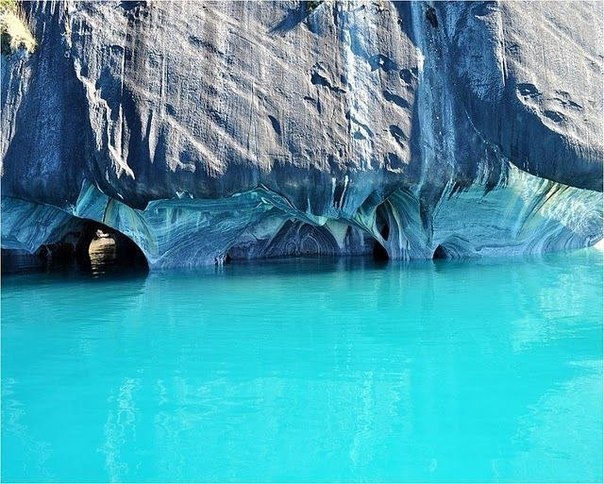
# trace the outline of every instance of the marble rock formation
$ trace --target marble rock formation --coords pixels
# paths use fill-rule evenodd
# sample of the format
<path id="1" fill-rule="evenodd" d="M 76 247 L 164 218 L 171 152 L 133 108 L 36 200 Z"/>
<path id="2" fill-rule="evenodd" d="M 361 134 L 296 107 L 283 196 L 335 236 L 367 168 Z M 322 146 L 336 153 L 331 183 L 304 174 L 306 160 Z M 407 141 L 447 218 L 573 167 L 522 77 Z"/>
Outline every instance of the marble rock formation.
<path id="1" fill-rule="evenodd" d="M 603 208 L 603 2 L 417 2 L 358 1 L 192 2 L 136 1 L 93 2 L 72 0 L 24 2 L 21 7 L 37 43 L 36 51 L 1 55 L 2 248 L 30 252 L 78 237 L 97 221 L 127 236 L 139 246 L 151 267 L 179 267 L 221 263 L 229 259 L 316 254 L 372 254 L 398 259 L 537 253 L 592 245 L 602 238 Z"/>

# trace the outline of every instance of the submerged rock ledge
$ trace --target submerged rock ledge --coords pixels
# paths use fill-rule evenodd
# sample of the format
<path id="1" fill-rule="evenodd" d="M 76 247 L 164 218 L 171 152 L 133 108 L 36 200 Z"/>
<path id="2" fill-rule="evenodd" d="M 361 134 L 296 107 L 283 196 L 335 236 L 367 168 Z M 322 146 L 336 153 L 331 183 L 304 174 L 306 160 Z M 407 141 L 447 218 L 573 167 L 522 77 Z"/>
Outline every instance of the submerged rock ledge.
<path id="1" fill-rule="evenodd" d="M 316 254 L 346 255 L 365 254 L 401 259 L 537 253 L 593 245 L 603 237 L 602 39 L 603 3 L 578 3 L 462 3 L 326 2 L 29 2 L 22 5 L 38 44 L 37 52 L 2 56 L 2 248 L 34 253 L 43 246 L 80 243 L 95 222 L 125 234 L 141 248 L 151 267 L 192 267 L 234 259 Z"/>

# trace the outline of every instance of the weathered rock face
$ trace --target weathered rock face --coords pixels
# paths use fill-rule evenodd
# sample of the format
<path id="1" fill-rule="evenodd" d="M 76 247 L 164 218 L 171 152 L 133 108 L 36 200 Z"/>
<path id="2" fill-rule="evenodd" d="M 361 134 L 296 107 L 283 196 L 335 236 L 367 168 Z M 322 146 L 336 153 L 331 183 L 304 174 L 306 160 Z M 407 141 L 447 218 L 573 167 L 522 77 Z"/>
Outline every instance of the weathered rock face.
<path id="1" fill-rule="evenodd" d="M 408 3 L 377 1 L 325 2 L 311 2 L 35 2 L 24 4 L 39 46 L 33 56 L 2 57 L 2 247 L 33 251 L 79 230 L 90 219 L 122 231 L 140 246 L 152 267 L 191 266 L 239 258 L 308 254 L 361 254 L 383 247 L 392 258 L 429 258 L 435 253 L 449 257 L 537 252 L 590 245 L 602 238 L 603 101 L 602 2 Z"/>

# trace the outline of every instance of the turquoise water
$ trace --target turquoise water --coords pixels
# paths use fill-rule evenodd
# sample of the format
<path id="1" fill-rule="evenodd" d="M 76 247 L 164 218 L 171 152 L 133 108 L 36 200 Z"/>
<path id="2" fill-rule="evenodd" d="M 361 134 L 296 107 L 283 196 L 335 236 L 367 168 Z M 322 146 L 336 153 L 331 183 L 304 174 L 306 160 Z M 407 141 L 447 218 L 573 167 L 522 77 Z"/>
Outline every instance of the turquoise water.
<path id="1" fill-rule="evenodd" d="M 155 274 L 122 278 L 115 274 L 33 274 L 4 277 L 2 290 L 2 480 L 121 481 L 320 481 L 602 481 L 602 253 L 591 250 L 531 259 L 376 265 L 362 259 L 334 261 L 301 259 L 229 266 L 192 274 Z"/>

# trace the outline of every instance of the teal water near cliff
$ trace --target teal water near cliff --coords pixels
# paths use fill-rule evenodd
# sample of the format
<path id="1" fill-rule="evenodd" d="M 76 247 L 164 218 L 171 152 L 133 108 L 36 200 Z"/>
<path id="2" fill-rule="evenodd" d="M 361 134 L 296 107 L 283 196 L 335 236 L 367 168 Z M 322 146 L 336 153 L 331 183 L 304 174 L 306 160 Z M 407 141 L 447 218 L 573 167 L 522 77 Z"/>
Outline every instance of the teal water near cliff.
<path id="1" fill-rule="evenodd" d="M 528 259 L 423 262 L 380 266 L 363 259 L 340 260 L 300 259 L 236 265 L 194 273 L 156 273 L 132 277 L 98 270 L 89 275 L 68 273 L 6 276 L 2 284 L 2 480 L 121 481 L 326 481 L 602 481 L 602 252 L 587 250 Z"/>

